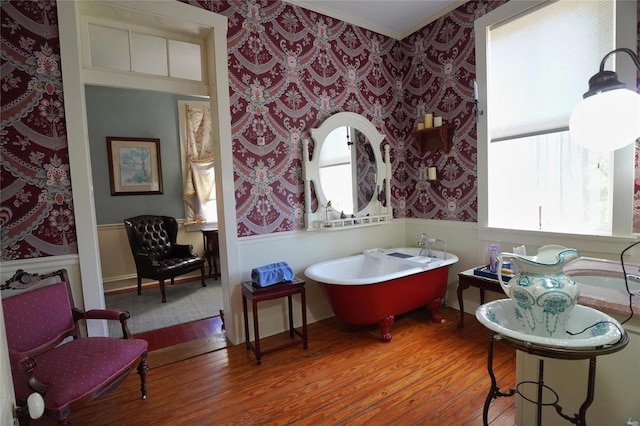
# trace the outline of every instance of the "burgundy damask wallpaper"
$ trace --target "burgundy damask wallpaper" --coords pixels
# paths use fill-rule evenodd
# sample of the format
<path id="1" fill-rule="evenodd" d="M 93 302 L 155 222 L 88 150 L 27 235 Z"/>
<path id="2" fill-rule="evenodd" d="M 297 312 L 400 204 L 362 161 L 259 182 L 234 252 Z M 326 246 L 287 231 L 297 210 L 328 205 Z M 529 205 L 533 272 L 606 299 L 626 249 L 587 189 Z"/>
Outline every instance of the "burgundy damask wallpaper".
<path id="1" fill-rule="evenodd" d="M 453 148 L 447 155 L 440 151 L 428 153 L 426 158 L 420 157 L 412 146 L 410 134 L 394 151 L 393 172 L 394 176 L 392 201 L 396 216 L 477 222 L 476 155 L 476 125 L 473 104 L 473 81 L 475 77 L 475 43 L 473 28 L 474 20 L 507 1 L 493 1 L 489 2 L 469 2 L 401 41 L 400 45 L 406 62 L 403 71 L 404 108 L 409 119 L 404 123 L 404 129 L 411 130 L 426 112 L 443 117 L 444 124 L 456 125 Z M 440 180 L 437 184 L 427 181 L 427 169 L 430 165 L 437 167 Z"/>
<path id="2" fill-rule="evenodd" d="M 391 147 L 392 169 L 392 201 L 395 216 L 466 221 L 477 221 L 475 154 L 475 122 L 473 114 L 474 47 L 473 24 L 475 19 L 507 1 L 472 1 L 426 27 L 401 42 L 329 17 L 282 2 L 268 1 L 244 2 L 188 2 L 229 17 L 228 39 L 232 128 L 235 157 L 235 171 L 238 235 L 244 236 L 301 229 L 303 225 L 303 203 L 300 140 L 309 137 L 309 129 L 318 125 L 327 117 L 339 111 L 349 111 L 364 115 L 386 136 L 385 140 Z M 444 123 L 456 125 L 454 147 L 450 153 L 433 152 L 421 157 L 413 146 L 411 133 L 417 119 L 424 117 L 425 111 L 444 117 Z M 442 180 L 437 185 L 427 182 L 426 169 L 430 166 L 437 166 Z M 254 141 L 260 136 L 265 137 L 267 147 L 257 147 Z"/>
<path id="3" fill-rule="evenodd" d="M 192 1 L 185 2 L 229 17 L 228 50 L 238 236 L 248 236 L 303 229 L 303 192 L 301 164 L 301 139 L 309 136 L 309 130 L 334 112 L 351 111 L 364 115 L 386 135 L 385 143 L 390 144 L 393 170 L 392 201 L 395 216 L 475 222 L 477 218 L 476 161 L 476 128 L 473 113 L 474 45 L 473 20 L 508 0 L 470 1 L 405 39 L 399 41 L 278 0 L 218 1 Z M 0 211 L 2 260 L 77 253 L 68 162 L 55 1 L 3 1 L 0 22 L 2 47 L 1 52 L 2 113 L 0 135 L 2 193 Z M 430 111 L 456 126 L 453 149 L 449 153 L 435 152 L 420 156 L 411 142 L 415 121 Z M 425 180 L 428 166 L 437 166 L 442 180 L 435 186 Z M 636 185 L 636 210 L 640 212 L 640 186 Z M 255 142 L 258 136 L 266 137 L 266 145 L 258 147 Z"/>
<path id="4" fill-rule="evenodd" d="M 0 26 L 1 34 L 0 68 L 1 72 L 1 95 L 0 150 L 2 167 L 0 171 L 1 200 L 0 211 L 1 261 L 77 253 L 72 196 L 67 146 L 58 35 L 56 4 L 52 1 L 2 2 Z"/>

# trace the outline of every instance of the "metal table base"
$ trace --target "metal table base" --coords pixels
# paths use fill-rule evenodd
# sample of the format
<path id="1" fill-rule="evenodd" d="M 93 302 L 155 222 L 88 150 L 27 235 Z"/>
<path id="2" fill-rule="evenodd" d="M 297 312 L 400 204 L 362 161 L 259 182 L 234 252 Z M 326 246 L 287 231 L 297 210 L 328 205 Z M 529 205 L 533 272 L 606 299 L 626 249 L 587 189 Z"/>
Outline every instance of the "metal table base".
<path id="1" fill-rule="evenodd" d="M 596 362 L 597 356 L 613 353 L 623 349 L 628 344 L 629 338 L 625 331 L 617 343 L 596 348 L 580 349 L 560 348 L 538 345 L 499 334 L 494 332 L 490 332 L 488 351 L 488 371 L 491 381 L 491 387 L 485 401 L 483 412 L 483 425 L 488 426 L 488 411 L 492 400 L 501 397 L 510 397 L 517 393 L 525 400 L 537 405 L 537 425 L 542 426 L 542 406 L 553 406 L 558 414 L 563 418 L 574 424 L 581 426 L 586 426 L 586 413 L 593 401 L 594 397 Z M 587 395 L 578 412 L 572 415 L 568 415 L 563 412 L 563 408 L 559 404 L 559 398 L 556 392 L 544 383 L 544 358 L 549 358 L 571 360 L 589 359 L 589 373 L 587 387 Z M 493 352 L 494 342 L 501 342 L 524 352 L 541 357 L 538 364 L 538 382 L 525 381 L 518 383 L 515 388 L 510 389 L 506 392 L 500 391 L 493 369 Z M 520 391 L 520 387 L 525 384 L 537 384 L 537 400 L 533 400 L 523 395 Z M 543 402 L 543 389 L 551 391 L 556 399 L 552 402 Z"/>

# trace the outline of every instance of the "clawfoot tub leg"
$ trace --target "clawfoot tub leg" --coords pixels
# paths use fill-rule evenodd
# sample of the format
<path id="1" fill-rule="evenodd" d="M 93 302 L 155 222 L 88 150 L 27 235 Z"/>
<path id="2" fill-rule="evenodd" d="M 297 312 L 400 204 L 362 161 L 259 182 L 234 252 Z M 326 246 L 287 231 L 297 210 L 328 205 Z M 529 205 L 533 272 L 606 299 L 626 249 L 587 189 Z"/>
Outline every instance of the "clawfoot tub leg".
<path id="1" fill-rule="evenodd" d="M 381 332 L 381 338 L 383 342 L 387 343 L 391 341 L 392 337 L 389 328 L 394 322 L 394 315 L 389 315 L 384 318 L 377 323 L 379 327 Z"/>
<path id="2" fill-rule="evenodd" d="M 436 298 L 427 305 L 427 309 L 428 307 L 433 322 L 436 323 L 440 323 L 442 322 L 442 318 L 440 314 L 439 313 L 439 309 L 441 305 L 441 300 L 440 298 Z"/>

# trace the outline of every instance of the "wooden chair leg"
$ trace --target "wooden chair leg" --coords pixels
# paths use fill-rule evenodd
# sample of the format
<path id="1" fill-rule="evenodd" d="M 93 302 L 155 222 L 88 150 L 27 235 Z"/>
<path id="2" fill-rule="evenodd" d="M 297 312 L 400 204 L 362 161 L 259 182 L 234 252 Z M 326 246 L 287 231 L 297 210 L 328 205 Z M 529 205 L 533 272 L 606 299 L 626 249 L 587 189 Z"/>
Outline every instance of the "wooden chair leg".
<path id="1" fill-rule="evenodd" d="M 202 286 L 205 287 L 206 287 L 205 278 L 205 267 L 203 263 L 203 266 L 201 268 L 201 278 Z"/>
<path id="2" fill-rule="evenodd" d="M 148 366 L 146 362 L 147 354 L 145 353 L 142 357 L 140 362 L 137 368 L 137 371 L 140 377 L 141 384 L 140 388 L 141 396 L 143 400 L 147 398 L 147 390 L 146 375 L 148 370 Z"/>
<path id="3" fill-rule="evenodd" d="M 159 280 L 159 284 L 162 297 L 162 303 L 166 303 L 166 299 L 165 288 L 164 280 Z"/>
<path id="4" fill-rule="evenodd" d="M 142 279 L 140 276 L 138 276 L 137 281 L 137 294 L 140 295 L 141 295 Z"/>

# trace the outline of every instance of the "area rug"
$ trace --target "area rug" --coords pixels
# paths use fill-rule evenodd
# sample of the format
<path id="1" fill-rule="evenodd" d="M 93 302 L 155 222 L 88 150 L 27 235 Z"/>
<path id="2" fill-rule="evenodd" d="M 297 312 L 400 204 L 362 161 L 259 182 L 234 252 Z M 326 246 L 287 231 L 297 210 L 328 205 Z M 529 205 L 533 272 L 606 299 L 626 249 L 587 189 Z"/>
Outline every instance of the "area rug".
<path id="1" fill-rule="evenodd" d="M 129 312 L 132 316 L 127 322 L 130 332 L 135 335 L 145 332 L 212 317 L 218 315 L 223 306 L 223 298 L 220 280 L 206 279 L 207 286 L 203 288 L 200 280 L 182 284 L 166 285 L 166 303 L 161 303 L 161 294 L 159 288 L 153 288 L 143 289 L 142 294 L 138 296 L 136 291 L 105 296 L 106 308 Z M 122 333 L 119 322 L 109 320 L 109 335 L 115 337 L 121 337 Z"/>

